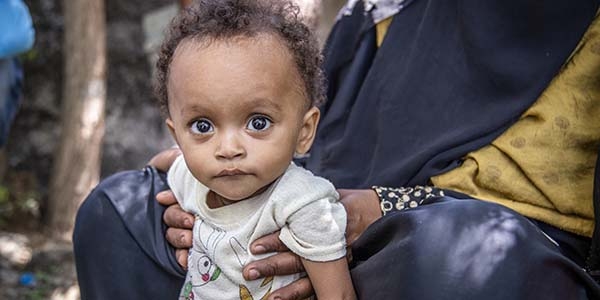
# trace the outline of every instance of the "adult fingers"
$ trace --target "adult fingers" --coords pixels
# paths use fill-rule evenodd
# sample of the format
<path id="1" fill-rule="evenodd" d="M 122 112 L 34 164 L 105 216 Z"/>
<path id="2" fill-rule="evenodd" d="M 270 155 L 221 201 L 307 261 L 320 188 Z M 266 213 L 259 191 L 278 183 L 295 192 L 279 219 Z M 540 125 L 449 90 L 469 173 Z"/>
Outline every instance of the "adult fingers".
<path id="1" fill-rule="evenodd" d="M 186 249 L 176 249 L 175 252 L 176 259 L 179 264 L 185 269 L 187 270 L 188 264 L 188 257 L 189 251 Z"/>
<path id="2" fill-rule="evenodd" d="M 255 240 L 250 246 L 250 251 L 254 254 L 261 254 L 273 252 L 280 252 L 289 251 L 289 249 L 283 244 L 279 238 L 279 230 L 273 233 L 262 237 Z"/>
<path id="3" fill-rule="evenodd" d="M 156 200 L 162 205 L 166 206 L 170 206 L 174 204 L 177 204 L 177 201 L 172 191 L 170 190 L 164 190 L 166 191 L 159 192 L 156 196 Z"/>
<path id="4" fill-rule="evenodd" d="M 151 159 L 147 164 L 152 166 L 164 172 L 168 171 L 168 170 L 176 158 L 181 154 L 181 149 L 175 147 L 160 152 L 153 157 Z"/>
<path id="5" fill-rule="evenodd" d="M 267 299 L 272 300 L 278 299 L 285 300 L 293 300 L 306 299 L 314 294 L 314 290 L 309 279 L 305 277 L 290 284 L 272 292 Z"/>
<path id="6" fill-rule="evenodd" d="M 172 227 L 182 229 L 192 229 L 193 227 L 194 219 L 193 215 L 189 213 L 184 211 L 178 204 L 173 204 L 167 208 L 163 215 L 163 221 L 168 227 Z"/>
<path id="7" fill-rule="evenodd" d="M 179 249 L 188 249 L 192 247 L 192 231 L 188 229 L 171 228 L 167 228 L 166 233 L 166 239 L 174 248 Z"/>
<path id="8" fill-rule="evenodd" d="M 243 270 L 243 275 L 246 280 L 252 280 L 272 276 L 296 274 L 305 271 L 300 258 L 300 257 L 289 251 L 287 252 L 281 252 L 263 259 L 252 262 L 245 266 Z"/>

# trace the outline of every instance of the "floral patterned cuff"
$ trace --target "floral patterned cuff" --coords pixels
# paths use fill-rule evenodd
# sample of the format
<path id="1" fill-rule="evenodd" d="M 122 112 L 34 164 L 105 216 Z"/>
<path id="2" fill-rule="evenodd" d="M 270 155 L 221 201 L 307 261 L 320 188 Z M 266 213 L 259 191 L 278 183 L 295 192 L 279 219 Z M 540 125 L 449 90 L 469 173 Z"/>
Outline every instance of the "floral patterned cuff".
<path id="1" fill-rule="evenodd" d="M 372 188 L 377 194 L 379 198 L 381 210 L 384 216 L 389 212 L 394 211 L 399 211 L 417 207 L 422 204 L 424 200 L 431 197 L 444 196 L 443 190 L 429 186 L 402 187 L 396 188 L 373 186 Z"/>

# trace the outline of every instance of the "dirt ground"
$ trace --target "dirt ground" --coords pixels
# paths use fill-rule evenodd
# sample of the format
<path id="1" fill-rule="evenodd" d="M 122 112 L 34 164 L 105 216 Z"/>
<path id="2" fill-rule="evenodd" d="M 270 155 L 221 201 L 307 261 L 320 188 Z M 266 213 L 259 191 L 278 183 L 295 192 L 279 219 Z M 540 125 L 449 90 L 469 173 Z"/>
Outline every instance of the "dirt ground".
<path id="1" fill-rule="evenodd" d="M 60 300 L 80 300 L 71 244 L 66 242 L 58 242 L 49 240 L 42 234 L 29 232 L 19 233 L 11 233 L 4 231 L 0 231 L 0 299 L 39 300 L 43 299 Z"/>

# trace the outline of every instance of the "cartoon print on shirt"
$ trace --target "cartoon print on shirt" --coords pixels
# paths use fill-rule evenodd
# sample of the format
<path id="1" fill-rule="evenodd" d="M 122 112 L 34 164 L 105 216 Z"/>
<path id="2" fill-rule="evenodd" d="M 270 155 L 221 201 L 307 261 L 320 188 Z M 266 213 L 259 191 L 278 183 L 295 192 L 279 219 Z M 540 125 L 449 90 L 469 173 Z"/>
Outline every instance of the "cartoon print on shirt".
<path id="1" fill-rule="evenodd" d="M 188 255 L 189 277 L 183 289 L 181 297 L 186 300 L 194 300 L 193 288 L 203 286 L 217 279 L 221 273 L 221 269 L 212 262 L 211 257 L 215 258 L 215 253 L 218 243 L 225 237 L 226 232 L 219 228 L 214 228 L 207 224 L 196 216 L 196 221 L 194 224 L 196 234 L 194 236 L 193 247 Z"/>
<path id="2" fill-rule="evenodd" d="M 180 297 L 181 298 L 185 300 L 194 300 L 194 295 L 191 282 L 186 282 L 182 291 Z"/>
<path id="3" fill-rule="evenodd" d="M 213 261 L 220 253 L 216 253 L 217 247 L 227 235 L 226 231 L 217 227 L 213 227 L 196 216 L 196 221 L 194 225 L 194 237 L 193 246 L 188 257 L 188 265 L 190 269 L 188 273 L 188 279 L 183 288 L 180 298 L 187 300 L 194 300 L 195 296 L 194 292 L 194 288 L 200 287 L 218 279 L 222 271 Z M 266 299 L 272 290 L 273 284 L 273 275 L 264 279 L 260 284 L 261 290 L 267 289 L 260 298 L 254 298 L 247 286 L 243 284 L 239 284 L 239 299 L 243 300 Z M 228 243 L 240 266 L 244 267 L 249 256 L 248 251 L 242 242 L 235 237 L 230 237 Z"/>
<path id="4" fill-rule="evenodd" d="M 243 247 L 241 243 L 238 241 L 236 237 L 231 237 L 229 240 L 229 244 L 231 248 L 237 259 L 237 260 L 241 267 L 244 267 L 246 263 L 248 255 L 248 253 L 247 249 Z"/>
<path id="5" fill-rule="evenodd" d="M 247 261 L 248 255 L 248 251 L 236 237 L 231 237 L 229 240 L 229 244 L 239 263 L 241 267 L 244 267 Z M 239 288 L 239 294 L 240 300 L 254 300 L 254 298 L 246 285 L 240 283 Z M 268 285 L 268 289 L 265 293 L 260 299 L 261 300 L 266 299 L 270 293 L 272 289 L 273 281 L 273 276 L 269 276 L 264 279 L 260 286 L 262 288 Z"/>
<path id="6" fill-rule="evenodd" d="M 219 242 L 225 237 L 226 233 L 223 229 L 213 227 L 206 223 L 197 216 L 195 224 L 196 229 L 196 233 L 194 237 L 194 241 L 202 251 L 211 257 L 215 257 L 215 251 Z"/>
<path id="7" fill-rule="evenodd" d="M 189 257 L 190 263 L 189 262 L 190 267 L 195 269 L 192 274 L 201 276 L 192 281 L 193 286 L 201 286 L 207 284 L 208 282 L 216 280 L 221 271 L 213 262 L 211 259 L 216 257 L 216 249 L 220 241 L 225 237 L 226 233 L 225 231 L 219 228 L 215 228 L 207 224 L 202 220 L 198 219 L 196 222 L 196 231 L 197 233 L 194 238 L 194 244 L 198 246 L 197 248 L 194 247 L 190 253 Z M 197 255 L 191 255 L 194 251 L 198 253 Z"/>
<path id="8" fill-rule="evenodd" d="M 189 255 L 190 265 L 190 270 L 195 270 L 194 274 L 190 272 L 189 281 L 185 284 L 183 289 L 182 296 L 185 300 L 193 300 L 194 298 L 193 288 L 202 286 L 217 279 L 221 273 L 220 268 L 213 264 L 213 263 L 208 256 L 204 255 L 200 257 L 195 261 L 191 262 L 192 255 Z"/>
<path id="9" fill-rule="evenodd" d="M 199 258 L 196 263 L 196 267 L 197 271 L 200 275 L 201 284 L 194 286 L 201 286 L 209 282 L 217 279 L 221 272 L 220 268 L 213 264 L 213 263 L 208 256 L 204 255 Z"/>
<path id="10" fill-rule="evenodd" d="M 268 285 L 269 285 L 269 287 L 265 294 L 258 300 L 266 300 L 267 298 L 270 294 L 272 289 L 273 283 L 273 276 L 269 276 L 264 279 L 261 284 L 260 287 L 264 287 Z M 242 284 L 239 286 L 240 300 L 254 300 L 254 299 L 248 288 L 244 285 Z"/>

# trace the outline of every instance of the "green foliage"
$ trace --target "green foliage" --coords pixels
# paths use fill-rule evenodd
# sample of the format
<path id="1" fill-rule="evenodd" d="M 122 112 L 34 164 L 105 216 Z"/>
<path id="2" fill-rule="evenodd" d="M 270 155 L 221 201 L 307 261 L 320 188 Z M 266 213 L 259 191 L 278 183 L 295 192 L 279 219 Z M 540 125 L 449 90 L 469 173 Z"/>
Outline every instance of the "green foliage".
<path id="1" fill-rule="evenodd" d="M 47 299 L 47 297 L 48 291 L 42 288 L 34 288 L 26 293 L 26 299 L 29 300 L 40 300 Z"/>
<path id="2" fill-rule="evenodd" d="M 42 197 L 37 189 L 37 183 L 30 174 L 19 174 L 16 176 L 8 176 L 0 185 L 0 229 L 6 229 L 6 226 L 26 228 L 31 228 L 31 224 L 36 224 L 39 220 L 40 213 L 39 209 L 40 203 Z"/>
<path id="3" fill-rule="evenodd" d="M 34 61 L 39 57 L 39 53 L 37 49 L 35 48 L 33 48 L 28 51 L 19 55 L 20 60 L 25 63 L 26 62 L 30 62 Z"/>
<path id="4" fill-rule="evenodd" d="M 0 185 L 0 206 L 3 204 L 7 203 L 9 200 L 9 192 L 8 188 L 3 185 Z"/>
<path id="5" fill-rule="evenodd" d="M 52 275 L 50 272 L 42 271 L 36 271 L 35 274 L 36 282 L 35 286 L 31 287 L 25 294 L 25 298 L 28 300 L 39 300 L 48 299 L 50 294 L 52 293 L 53 288 L 51 285 L 51 281 Z"/>

